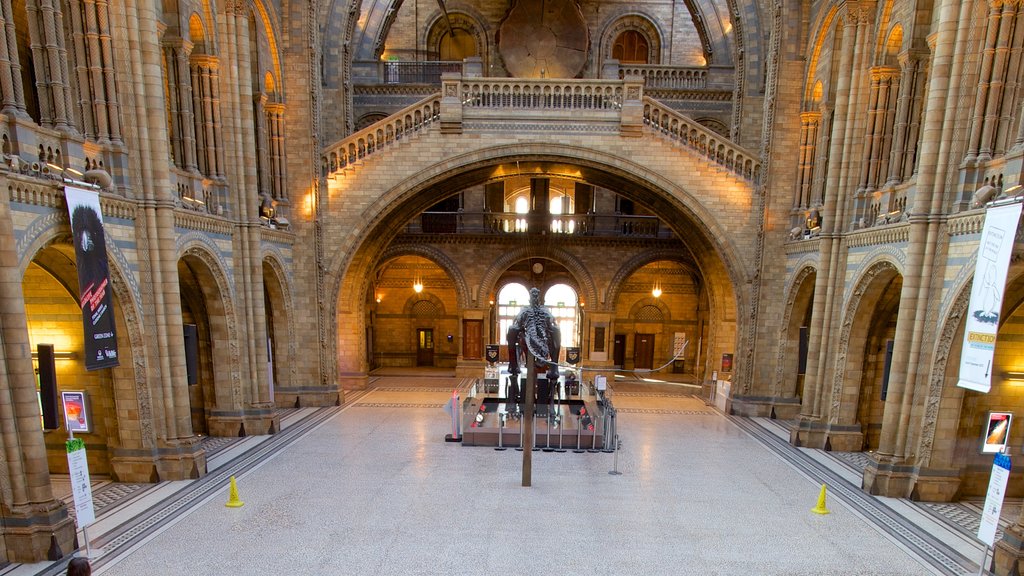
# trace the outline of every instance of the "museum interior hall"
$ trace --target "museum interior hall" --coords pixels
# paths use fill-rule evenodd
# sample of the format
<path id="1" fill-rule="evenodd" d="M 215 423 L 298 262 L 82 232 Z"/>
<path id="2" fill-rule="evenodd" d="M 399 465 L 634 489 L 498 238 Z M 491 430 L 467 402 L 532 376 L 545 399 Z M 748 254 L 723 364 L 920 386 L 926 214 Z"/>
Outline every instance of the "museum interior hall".
<path id="1" fill-rule="evenodd" d="M 1017 574 L 1024 572 L 1024 475 L 1011 465 L 1024 445 L 1024 278 L 1024 13 L 1019 1 L 938 0 L 0 0 L 0 264 L 0 575 L 62 575 L 71 557 L 89 555 L 98 573 L 224 574 L 258 566 L 281 573 L 475 574 L 506 568 L 521 555 L 525 573 L 548 572 L 555 561 L 578 573 Z"/>

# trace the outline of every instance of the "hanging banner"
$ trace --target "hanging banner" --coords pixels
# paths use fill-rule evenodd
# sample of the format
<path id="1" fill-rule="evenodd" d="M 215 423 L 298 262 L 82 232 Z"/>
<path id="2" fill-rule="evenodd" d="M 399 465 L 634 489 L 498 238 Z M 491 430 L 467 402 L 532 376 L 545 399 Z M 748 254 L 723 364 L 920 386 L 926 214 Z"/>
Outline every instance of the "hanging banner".
<path id="1" fill-rule="evenodd" d="M 969 305 L 961 357 L 958 386 L 985 393 L 991 389 L 991 375 L 997 331 L 1008 267 L 1021 210 L 1021 203 L 1017 202 L 988 209 L 979 245 L 976 267 Z"/>
<path id="2" fill-rule="evenodd" d="M 92 370 L 118 366 L 118 358 L 105 239 L 98 193 L 93 191 L 68 186 L 64 188 L 70 218 L 79 279 L 80 301 L 83 317 L 86 370 Z"/>

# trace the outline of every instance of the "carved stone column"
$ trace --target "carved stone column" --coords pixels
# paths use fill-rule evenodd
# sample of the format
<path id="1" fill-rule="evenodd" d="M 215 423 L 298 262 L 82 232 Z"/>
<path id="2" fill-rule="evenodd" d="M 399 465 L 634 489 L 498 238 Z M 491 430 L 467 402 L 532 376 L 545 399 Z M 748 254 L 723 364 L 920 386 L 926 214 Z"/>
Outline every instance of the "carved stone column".
<path id="1" fill-rule="evenodd" d="M 11 0 L 0 0 L 0 32 L 3 36 L 0 46 L 0 89 L 2 100 L 2 113 L 22 118 L 28 118 L 25 102 L 25 97 L 21 77 L 21 67 L 18 56 L 17 39 Z"/>
<path id="2" fill-rule="evenodd" d="M 797 423 L 791 433 L 791 442 L 796 445 L 809 445 L 818 446 L 824 444 L 824 428 L 821 421 L 823 398 L 823 382 L 828 363 L 827 344 L 834 304 L 830 287 L 832 270 L 839 270 L 837 260 L 840 243 L 837 237 L 841 230 L 838 219 L 841 215 L 839 185 L 844 150 L 843 145 L 848 127 L 847 117 L 850 106 L 850 96 L 853 71 L 853 50 L 857 37 L 857 24 L 855 19 L 849 18 L 844 21 L 842 49 L 837 77 L 836 102 L 830 139 L 829 157 L 834 159 L 829 162 L 824 193 L 819 251 L 820 270 L 816 275 L 808 358 L 813 360 L 808 366 L 804 388 L 803 401 Z"/>
<path id="3" fill-rule="evenodd" d="M 14 562 L 33 562 L 45 560 L 52 541 L 66 554 L 74 550 L 75 528 L 64 504 L 53 497 L 40 418 L 25 309 L 17 253 L 12 242 L 0 247 L 0 285 L 0 363 L 5 367 L 0 372 L 0 422 L 5 450 L 0 455 L 0 464 L 4 469 L 2 476 L 6 481 L 0 485 L 0 509 L 5 559 Z M 8 200 L 5 193 L 0 199 L 0 237 L 13 238 L 13 230 Z"/>
<path id="4" fill-rule="evenodd" d="M 817 152 L 816 148 L 821 119 L 821 111 L 809 111 L 800 113 L 801 124 L 800 143 L 800 154 L 798 168 L 796 193 L 794 198 L 793 211 L 801 213 L 811 206 L 811 192 L 813 175 Z"/>
<path id="5" fill-rule="evenodd" d="M 63 35 L 62 15 L 59 2 L 51 0 L 37 0 L 37 3 L 27 2 L 26 7 L 28 15 L 31 38 L 31 47 L 35 63 L 37 82 L 42 89 L 39 93 L 41 124 L 52 127 L 64 132 L 75 132 L 70 114 L 72 109 L 70 88 L 67 67 L 67 53 Z"/>
<path id="6" fill-rule="evenodd" d="M 269 145 L 269 166 L 272 197 L 277 201 L 279 206 L 289 204 L 289 200 L 285 180 L 284 118 L 285 105 L 278 102 L 272 102 L 267 104 L 265 108 L 267 117 L 265 121 L 267 125 Z"/>
<path id="7" fill-rule="evenodd" d="M 924 68 L 926 64 L 925 55 L 913 53 L 902 53 L 899 58 L 901 73 L 891 154 L 888 173 L 885 186 L 893 186 L 906 180 L 913 174 L 920 131 L 920 126 L 925 77 Z"/>

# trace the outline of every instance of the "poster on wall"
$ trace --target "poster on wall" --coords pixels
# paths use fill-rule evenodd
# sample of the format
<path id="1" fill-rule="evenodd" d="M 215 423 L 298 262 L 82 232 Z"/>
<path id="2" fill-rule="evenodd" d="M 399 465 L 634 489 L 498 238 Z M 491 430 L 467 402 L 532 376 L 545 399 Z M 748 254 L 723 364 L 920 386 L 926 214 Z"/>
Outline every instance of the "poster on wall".
<path id="1" fill-rule="evenodd" d="M 67 186 L 65 194 L 70 218 L 79 279 L 79 300 L 82 310 L 84 332 L 85 364 L 87 371 L 118 366 L 118 358 L 104 230 L 98 192 Z"/>
<path id="2" fill-rule="evenodd" d="M 732 372 L 733 364 L 733 354 L 729 353 L 722 354 L 721 367 L 721 371 L 727 373 Z"/>
<path id="3" fill-rule="evenodd" d="M 91 424 L 87 408 L 86 392 L 76 391 L 66 391 L 61 393 L 62 402 L 67 430 L 74 433 L 91 433 Z"/>
<path id="4" fill-rule="evenodd" d="M 993 207 L 987 210 L 976 259 L 976 265 L 967 316 L 962 349 L 958 386 L 984 393 L 990 390 L 994 351 L 1008 267 L 1021 210 L 1021 203 L 1016 202 L 1012 204 Z"/>
<path id="5" fill-rule="evenodd" d="M 999 453 L 1003 451 L 1007 445 L 1009 437 L 1012 414 L 1007 412 L 990 412 L 987 417 L 982 448 L 982 453 Z"/>

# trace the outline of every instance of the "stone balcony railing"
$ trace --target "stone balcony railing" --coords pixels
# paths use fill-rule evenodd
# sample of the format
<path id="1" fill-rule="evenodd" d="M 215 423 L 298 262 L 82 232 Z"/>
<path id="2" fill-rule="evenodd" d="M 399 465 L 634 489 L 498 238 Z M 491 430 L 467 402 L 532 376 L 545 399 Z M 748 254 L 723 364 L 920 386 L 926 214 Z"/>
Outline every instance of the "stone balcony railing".
<path id="1" fill-rule="evenodd" d="M 628 238 L 665 239 L 673 237 L 671 229 L 661 225 L 661 219 L 655 216 L 607 214 L 522 214 L 507 212 L 423 212 L 406 226 L 406 234 L 515 234 L 546 233 L 575 236 Z"/>
<path id="2" fill-rule="evenodd" d="M 754 182 L 759 179 L 760 167 L 753 154 L 693 120 L 643 95 L 643 80 L 633 76 L 623 80 L 587 80 L 463 77 L 458 74 L 444 74 L 441 95 L 431 96 L 327 147 L 322 158 L 323 175 L 331 178 L 369 156 L 437 123 L 442 133 L 453 134 L 462 133 L 465 125 L 478 121 L 490 123 L 509 121 L 521 122 L 525 119 L 549 122 L 617 125 L 621 136 L 641 137 L 644 124 L 674 143 L 691 149 L 709 161 Z"/>

